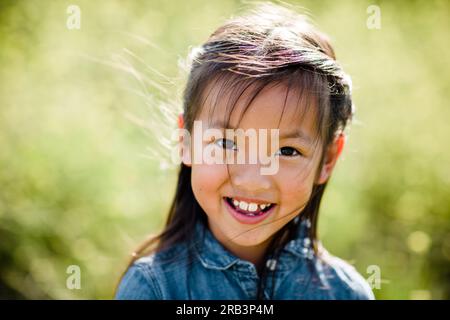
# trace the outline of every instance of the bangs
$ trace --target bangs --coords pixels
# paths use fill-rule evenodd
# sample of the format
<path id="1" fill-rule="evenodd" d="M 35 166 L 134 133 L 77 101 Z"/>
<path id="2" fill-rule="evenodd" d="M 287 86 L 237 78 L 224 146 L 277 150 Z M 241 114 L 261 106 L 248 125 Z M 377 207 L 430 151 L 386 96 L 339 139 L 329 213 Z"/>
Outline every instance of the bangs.
<path id="1" fill-rule="evenodd" d="M 324 106 L 328 98 L 327 91 L 327 83 L 323 76 L 312 71 L 295 69 L 297 70 L 288 70 L 267 76 L 261 77 L 250 77 L 228 71 L 220 72 L 212 77 L 201 93 L 197 108 L 196 118 L 207 108 L 208 127 L 214 122 L 224 123 L 225 128 L 238 127 L 242 119 L 254 101 L 263 90 L 282 85 L 285 89 L 285 95 L 282 110 L 279 116 L 277 128 L 280 129 L 281 121 L 298 121 L 296 125 L 301 126 L 308 113 L 312 112 L 314 116 L 313 137 L 314 147 L 320 145 L 325 139 L 328 117 L 327 110 Z M 286 107 L 289 97 L 295 101 L 294 112 L 286 113 Z M 230 124 L 232 116 L 237 116 L 237 123 Z M 241 107 L 237 108 L 238 103 Z"/>

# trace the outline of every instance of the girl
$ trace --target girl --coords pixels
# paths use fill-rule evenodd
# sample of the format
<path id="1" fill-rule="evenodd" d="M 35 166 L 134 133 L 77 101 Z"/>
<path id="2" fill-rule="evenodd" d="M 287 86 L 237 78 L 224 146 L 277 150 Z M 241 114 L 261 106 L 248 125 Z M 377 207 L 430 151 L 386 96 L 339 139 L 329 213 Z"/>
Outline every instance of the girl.
<path id="1" fill-rule="evenodd" d="M 334 52 L 326 36 L 317 30 L 302 16 L 288 8 L 270 4 L 262 4 L 245 16 L 232 19 L 216 30 L 197 52 L 192 64 L 183 100 L 183 113 L 179 119 L 179 127 L 192 132 L 194 121 L 202 122 L 204 131 L 192 133 L 193 140 L 210 128 L 224 132 L 228 129 L 278 130 L 278 150 L 268 150 L 272 158 L 277 160 L 277 170 L 271 174 L 261 174 L 262 163 L 236 162 L 214 163 L 193 161 L 199 151 L 188 139 L 181 139 L 181 163 L 176 192 L 165 227 L 161 234 L 143 244 L 134 254 L 134 258 L 121 280 L 115 297 L 119 299 L 374 299 L 371 288 L 352 266 L 328 253 L 318 241 L 316 230 L 320 203 L 327 183 L 345 142 L 344 129 L 353 116 L 350 80 L 336 61 Z M 211 148 L 229 160 L 251 149 L 231 139 L 212 137 L 200 146 Z"/>

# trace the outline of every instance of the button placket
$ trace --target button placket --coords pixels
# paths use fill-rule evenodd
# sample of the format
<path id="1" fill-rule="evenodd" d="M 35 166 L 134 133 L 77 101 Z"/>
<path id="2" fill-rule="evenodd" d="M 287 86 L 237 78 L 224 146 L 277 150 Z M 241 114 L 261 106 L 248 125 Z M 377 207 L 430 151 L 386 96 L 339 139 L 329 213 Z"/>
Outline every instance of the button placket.
<path id="1" fill-rule="evenodd" d="M 239 280 L 239 284 L 246 294 L 247 295 L 247 299 L 251 300 L 256 298 L 256 295 L 259 279 L 256 268 L 252 263 L 245 261 L 239 261 L 232 267 L 232 271 L 236 273 L 237 277 Z"/>

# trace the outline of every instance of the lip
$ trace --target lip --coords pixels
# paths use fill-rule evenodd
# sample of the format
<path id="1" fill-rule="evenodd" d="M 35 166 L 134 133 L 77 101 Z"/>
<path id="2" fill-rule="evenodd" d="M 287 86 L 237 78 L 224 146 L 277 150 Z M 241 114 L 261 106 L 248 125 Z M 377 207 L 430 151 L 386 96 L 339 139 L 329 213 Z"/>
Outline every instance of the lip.
<path id="1" fill-rule="evenodd" d="M 256 224 L 266 219 L 273 211 L 277 205 L 275 203 L 268 211 L 264 212 L 264 214 L 256 216 L 247 216 L 238 212 L 227 202 L 225 198 L 221 198 L 230 214 L 239 222 L 245 224 Z M 255 203 L 266 203 L 268 202 L 264 202 L 259 201 Z M 244 202 L 244 198 L 234 198 L 237 199 L 242 199 Z"/>

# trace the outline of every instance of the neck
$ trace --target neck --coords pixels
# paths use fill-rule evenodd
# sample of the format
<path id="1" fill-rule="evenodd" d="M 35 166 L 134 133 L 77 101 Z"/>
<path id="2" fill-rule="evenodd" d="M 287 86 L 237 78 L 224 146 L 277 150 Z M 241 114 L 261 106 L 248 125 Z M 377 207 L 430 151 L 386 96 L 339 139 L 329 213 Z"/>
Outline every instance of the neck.
<path id="1" fill-rule="evenodd" d="M 264 263 L 264 257 L 266 253 L 268 247 L 270 243 L 271 238 L 262 243 L 255 246 L 241 246 L 233 244 L 228 241 L 228 245 L 223 245 L 232 253 L 241 259 L 248 261 L 254 264 L 258 270 L 259 270 Z"/>
<path id="2" fill-rule="evenodd" d="M 274 236 L 272 236 L 264 242 L 254 246 L 242 246 L 232 242 L 225 237 L 219 230 L 215 230 L 215 228 L 210 226 L 210 230 L 219 242 L 229 251 L 234 255 L 239 258 L 253 263 L 258 271 L 263 266 L 264 262 L 264 257 L 268 248 L 270 243 Z"/>

